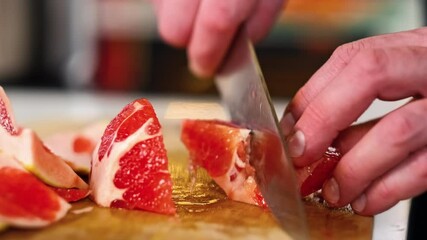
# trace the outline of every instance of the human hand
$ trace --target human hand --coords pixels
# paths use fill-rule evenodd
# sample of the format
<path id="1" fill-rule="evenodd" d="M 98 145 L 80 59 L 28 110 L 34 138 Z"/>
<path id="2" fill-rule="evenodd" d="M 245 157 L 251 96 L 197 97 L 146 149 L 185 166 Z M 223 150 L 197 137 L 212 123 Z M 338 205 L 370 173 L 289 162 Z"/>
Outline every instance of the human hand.
<path id="1" fill-rule="evenodd" d="M 281 9 L 284 0 L 151 0 L 154 4 L 158 21 L 158 26 L 160 34 L 168 43 L 177 47 L 186 47 L 189 60 L 189 67 L 195 74 L 201 77 L 209 77 L 213 75 L 217 69 L 240 24 L 246 21 L 248 34 L 252 41 L 256 42 L 263 38 L 268 32 L 275 21 Z"/>
<path id="2" fill-rule="evenodd" d="M 296 166 L 305 166 L 322 156 L 328 146 L 332 145 L 340 149 L 343 155 L 334 172 L 333 177 L 323 185 L 323 196 L 331 205 L 339 207 L 351 203 L 354 210 L 361 215 L 372 215 L 386 210 L 401 200 L 413 197 L 427 190 L 427 27 L 409 31 L 372 37 L 346 44 L 337 48 L 330 58 L 297 93 L 287 108 L 280 122 L 288 141 L 289 150 Z M 407 98 L 414 97 L 411 101 L 381 118 L 365 123 L 351 126 L 375 99 L 393 101 Z"/>

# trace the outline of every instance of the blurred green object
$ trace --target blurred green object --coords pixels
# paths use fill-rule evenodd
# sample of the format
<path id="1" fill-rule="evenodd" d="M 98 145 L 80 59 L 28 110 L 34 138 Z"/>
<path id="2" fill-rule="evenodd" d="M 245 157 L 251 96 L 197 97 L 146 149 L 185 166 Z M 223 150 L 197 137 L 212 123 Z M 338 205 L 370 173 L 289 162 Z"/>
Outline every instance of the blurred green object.
<path id="1" fill-rule="evenodd" d="M 424 14 L 422 4 L 426 2 L 423 0 L 409 0 L 405 1 L 395 0 L 349 0 L 345 1 L 339 0 L 319 0 L 315 1 L 305 0 L 290 0 L 274 29 L 264 43 L 265 44 L 297 43 L 301 46 L 311 46 L 317 42 L 321 44 L 332 44 L 341 43 L 358 39 L 369 36 L 411 29 L 422 26 L 424 21 Z"/>

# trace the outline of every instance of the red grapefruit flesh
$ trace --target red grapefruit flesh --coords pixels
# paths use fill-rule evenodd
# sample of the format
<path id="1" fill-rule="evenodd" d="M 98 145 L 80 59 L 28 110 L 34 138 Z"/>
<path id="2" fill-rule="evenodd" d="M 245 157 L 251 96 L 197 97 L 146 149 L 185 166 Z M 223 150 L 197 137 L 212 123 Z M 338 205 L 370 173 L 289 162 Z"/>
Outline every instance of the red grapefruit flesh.
<path id="1" fill-rule="evenodd" d="M 215 120 L 184 120 L 182 128 L 181 139 L 189 151 L 191 160 L 194 165 L 204 168 L 212 178 L 225 192 L 229 198 L 234 200 L 257 205 L 265 207 L 266 205 L 255 182 L 255 171 L 249 162 L 248 152 L 250 133 L 250 129 L 243 129 L 226 122 Z"/>
<path id="2" fill-rule="evenodd" d="M 14 115 L 12 111 L 11 105 L 9 100 L 3 88 L 0 85 L 0 125 L 4 127 L 8 133 L 9 132 L 12 135 L 17 135 L 19 131 L 15 122 Z"/>
<path id="3" fill-rule="evenodd" d="M 168 168 L 168 161 L 161 131 L 161 127 L 153 108 L 149 101 L 145 99 L 138 99 L 125 106 L 121 112 L 113 119 L 107 127 L 95 152 L 92 161 L 92 167 L 90 177 L 90 184 L 94 201 L 102 206 L 144 210 L 173 215 L 176 211 L 172 198 L 172 183 Z"/>
<path id="4" fill-rule="evenodd" d="M 34 228 L 45 226 L 62 218 L 66 214 L 70 207 L 68 203 L 61 198 L 47 186 L 25 170 L 9 156 L 0 155 L 0 206 L 0 221 L 9 225 L 20 227 Z"/>
<path id="5" fill-rule="evenodd" d="M 55 187 L 72 188 L 88 188 L 87 184 L 65 163 L 63 159 L 51 152 L 43 143 L 36 133 L 30 129 L 26 128 L 19 128 L 15 125 L 11 107 L 8 99 L 2 88 L 0 86 L 0 125 L 0 150 L 5 154 L 17 159 L 26 169 L 34 174 L 47 184 Z"/>
<path id="6" fill-rule="evenodd" d="M 225 192 L 230 199 L 243 202 L 263 206 L 267 206 L 257 186 L 255 179 L 255 170 L 249 161 L 248 153 L 251 151 L 254 158 L 263 158 L 262 160 L 253 162 L 260 164 L 267 164 L 264 168 L 268 171 L 278 166 L 269 165 L 272 161 L 268 161 L 268 159 L 274 158 L 281 154 L 275 150 L 274 144 L 281 144 L 279 140 L 270 136 L 267 132 L 252 131 L 229 123 L 224 121 L 214 120 L 183 120 L 181 139 L 188 150 L 190 155 L 190 159 L 194 165 L 204 168 L 212 178 Z M 320 159 L 308 167 L 297 169 L 297 173 L 298 187 L 302 197 L 310 194 L 320 189 L 325 181 L 331 176 L 334 169 L 340 158 L 339 153 L 331 149 Z M 252 135 L 259 134 L 259 138 Z"/>

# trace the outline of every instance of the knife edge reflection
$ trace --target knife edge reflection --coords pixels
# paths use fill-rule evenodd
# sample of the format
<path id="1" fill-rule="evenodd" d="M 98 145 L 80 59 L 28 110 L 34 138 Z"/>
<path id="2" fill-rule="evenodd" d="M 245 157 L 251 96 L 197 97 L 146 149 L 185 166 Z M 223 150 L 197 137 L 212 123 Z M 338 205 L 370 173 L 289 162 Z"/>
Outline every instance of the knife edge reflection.
<path id="1" fill-rule="evenodd" d="M 296 239 L 308 239 L 307 222 L 301 199 L 297 189 L 295 169 L 286 154 L 285 143 L 278 122 L 276 113 L 271 101 L 254 49 L 246 34 L 244 26 L 242 26 L 230 48 L 221 68 L 215 77 L 215 82 L 222 99 L 230 114 L 232 122 L 246 128 L 254 129 L 250 159 L 256 171 L 256 181 L 268 205 L 279 224 L 290 236 Z"/>

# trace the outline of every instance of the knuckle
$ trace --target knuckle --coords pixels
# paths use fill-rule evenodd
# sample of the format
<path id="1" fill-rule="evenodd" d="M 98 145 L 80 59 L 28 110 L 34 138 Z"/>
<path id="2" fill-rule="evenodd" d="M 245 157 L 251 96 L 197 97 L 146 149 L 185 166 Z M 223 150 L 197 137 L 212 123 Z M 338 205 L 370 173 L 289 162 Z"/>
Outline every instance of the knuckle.
<path id="1" fill-rule="evenodd" d="M 215 9 L 213 14 L 210 14 L 206 16 L 205 22 L 204 24 L 206 28 L 217 33 L 227 33 L 233 30 L 239 23 L 239 19 L 236 13 L 232 7 L 228 6 L 226 1 L 218 1 L 218 5 Z"/>
<path id="2" fill-rule="evenodd" d="M 324 126 L 331 127 L 331 118 L 321 109 L 326 109 L 322 106 L 319 106 L 320 103 L 317 103 L 315 107 L 314 104 L 312 104 L 308 105 L 306 110 L 305 113 L 308 119 L 310 119 L 310 123 L 313 124 L 313 127 L 317 127 Z"/>
<path id="3" fill-rule="evenodd" d="M 389 118 L 388 125 L 383 128 L 390 133 L 386 134 L 392 137 L 384 139 L 387 141 L 391 141 L 392 145 L 399 147 L 403 147 L 412 143 L 417 134 L 417 128 L 418 124 L 413 120 L 413 114 L 407 111 L 407 114 L 392 114 Z"/>
<path id="4" fill-rule="evenodd" d="M 414 169 L 414 172 L 418 172 L 420 177 L 419 179 L 420 183 L 423 183 L 424 185 L 424 189 L 427 189 L 427 147 L 426 147 L 418 153 L 415 157 L 415 161 L 413 161 L 413 164 L 412 169 Z"/>
<path id="5" fill-rule="evenodd" d="M 343 162 L 340 167 L 339 170 L 340 178 L 341 182 L 356 183 L 360 182 L 360 175 L 353 165 L 351 164 L 346 164 Z"/>
<path id="6" fill-rule="evenodd" d="M 339 59 L 340 61 L 344 63 L 348 63 L 359 51 L 366 48 L 366 40 L 362 39 L 362 40 L 355 41 L 344 44 L 340 46 L 333 52 L 332 57 L 335 58 Z"/>
<path id="7" fill-rule="evenodd" d="M 297 103 L 301 105 L 308 105 L 310 101 L 308 100 L 311 99 L 312 99 L 313 95 L 309 93 L 311 92 L 305 87 L 302 87 L 297 93 L 294 98 L 294 99 L 293 103 Z"/>
<path id="8" fill-rule="evenodd" d="M 388 76 L 388 70 L 389 58 L 387 52 L 382 49 L 370 49 L 368 50 L 360 51 L 355 57 L 353 61 L 358 68 L 361 79 L 369 79 L 371 84 L 376 84 L 383 85 L 384 81 Z"/>
<path id="9" fill-rule="evenodd" d="M 397 197 L 396 194 L 395 189 L 394 187 L 389 185 L 386 181 L 380 181 L 377 186 L 377 190 L 376 188 L 378 199 L 385 199 L 389 200 L 394 199 Z"/>
<path id="10" fill-rule="evenodd" d="M 410 39 L 414 39 L 416 42 L 426 43 L 424 42 L 427 41 L 427 27 L 423 27 L 410 31 L 408 31 L 407 34 L 411 35 L 412 38 Z M 420 40 L 420 41 L 416 41 L 418 40 Z"/>

